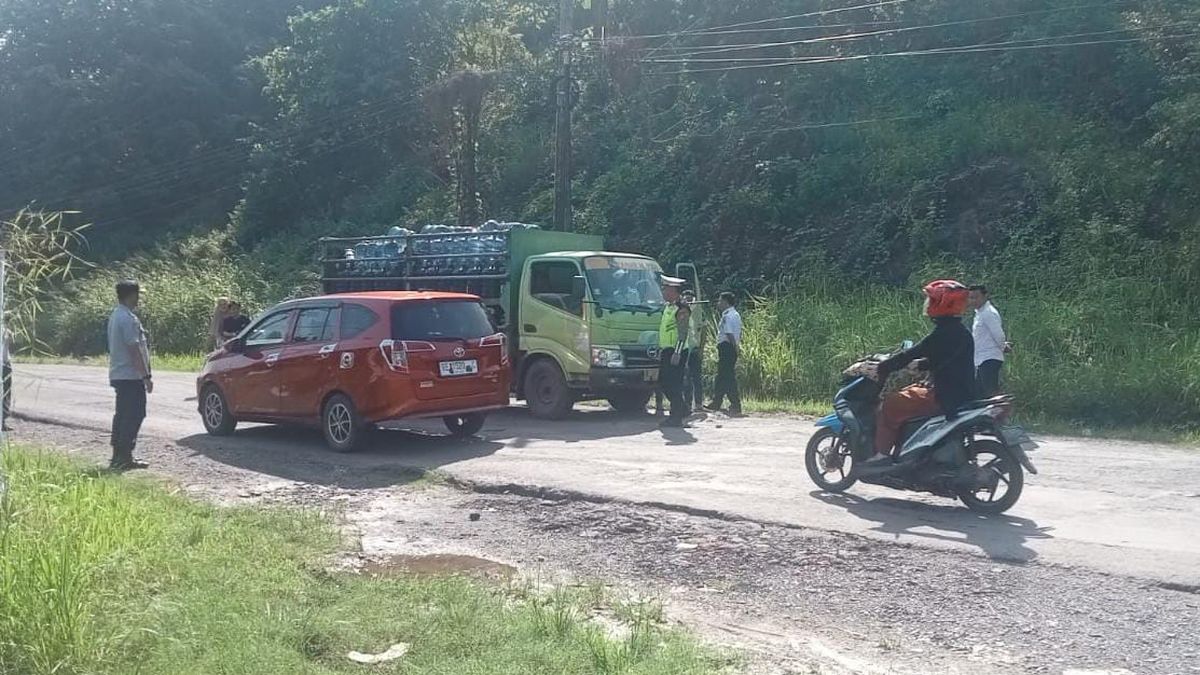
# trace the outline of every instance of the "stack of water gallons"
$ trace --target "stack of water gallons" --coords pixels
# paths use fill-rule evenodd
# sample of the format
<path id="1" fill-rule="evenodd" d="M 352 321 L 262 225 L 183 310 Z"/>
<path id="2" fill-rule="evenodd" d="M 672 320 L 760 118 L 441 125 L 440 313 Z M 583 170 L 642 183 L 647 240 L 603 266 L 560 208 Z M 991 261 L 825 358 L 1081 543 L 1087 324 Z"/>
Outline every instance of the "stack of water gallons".
<path id="1" fill-rule="evenodd" d="M 490 220 L 477 228 L 470 228 L 441 225 L 428 225 L 423 228 L 420 236 L 412 240 L 413 265 L 409 272 L 415 277 L 464 277 L 499 276 L 507 274 L 508 233 L 514 229 L 538 229 L 536 225 L 517 223 L 503 223 Z"/>
<path id="2" fill-rule="evenodd" d="M 385 236 L 367 238 L 344 250 L 334 265 L 335 276 L 375 278 L 503 276 L 507 274 L 508 233 L 515 229 L 540 229 L 535 225 L 489 220 L 478 228 L 433 224 L 423 226 L 420 235 L 413 238 L 414 232 L 402 227 L 392 227 Z M 412 265 L 406 270 L 406 259 L 411 259 Z M 411 242 L 412 250 L 406 250 Z"/>

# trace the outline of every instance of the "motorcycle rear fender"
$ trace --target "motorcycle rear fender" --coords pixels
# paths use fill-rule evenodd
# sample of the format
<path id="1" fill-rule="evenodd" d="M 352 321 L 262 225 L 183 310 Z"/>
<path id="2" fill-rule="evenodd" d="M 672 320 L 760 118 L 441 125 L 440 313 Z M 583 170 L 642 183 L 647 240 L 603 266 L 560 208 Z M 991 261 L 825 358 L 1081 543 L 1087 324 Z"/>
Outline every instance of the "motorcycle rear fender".
<path id="1" fill-rule="evenodd" d="M 1018 446 L 1006 445 L 1007 449 L 1014 454 L 1024 468 L 1032 475 L 1037 475 L 1038 471 L 1032 463 L 1024 449 Z"/>
<path id="2" fill-rule="evenodd" d="M 819 428 L 827 428 L 832 429 L 835 433 L 840 433 L 844 430 L 845 426 L 837 413 L 832 413 L 818 420 L 815 425 Z"/>

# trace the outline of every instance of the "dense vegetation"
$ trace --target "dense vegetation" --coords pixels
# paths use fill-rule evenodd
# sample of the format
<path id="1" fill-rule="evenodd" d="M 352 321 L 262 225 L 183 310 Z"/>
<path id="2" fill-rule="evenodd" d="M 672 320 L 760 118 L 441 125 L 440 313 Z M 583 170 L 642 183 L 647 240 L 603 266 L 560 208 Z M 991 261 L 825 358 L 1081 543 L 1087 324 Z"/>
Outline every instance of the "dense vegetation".
<path id="1" fill-rule="evenodd" d="M 711 283 L 771 297 L 750 326 L 763 341 L 746 372 L 761 393 L 808 398 L 826 397 L 838 367 L 855 351 L 891 344 L 918 332 L 916 281 L 952 273 L 994 286 L 1018 346 L 1011 383 L 1037 410 L 1070 418 L 1200 424 L 1200 300 L 1191 292 L 1200 275 L 1200 7 L 1187 0 L 1088 3 L 1077 0 L 891 1 L 767 0 L 635 2 L 591 0 L 577 11 L 575 227 L 608 235 L 612 245 L 700 263 Z M 94 258 L 128 261 L 164 293 L 150 300 L 151 328 L 180 350 L 199 337 L 211 296 L 230 291 L 267 303 L 311 284 L 310 242 L 321 233 L 382 231 L 391 224 L 467 221 L 486 216 L 547 222 L 551 213 L 557 3 L 550 0 L 347 0 L 329 3 L 150 0 L 89 3 L 0 0 L 0 149 L 0 205 L 79 209 L 97 223 L 89 235 Z M 113 273 L 106 270 L 83 282 L 55 316 L 56 349 L 86 352 Z"/>

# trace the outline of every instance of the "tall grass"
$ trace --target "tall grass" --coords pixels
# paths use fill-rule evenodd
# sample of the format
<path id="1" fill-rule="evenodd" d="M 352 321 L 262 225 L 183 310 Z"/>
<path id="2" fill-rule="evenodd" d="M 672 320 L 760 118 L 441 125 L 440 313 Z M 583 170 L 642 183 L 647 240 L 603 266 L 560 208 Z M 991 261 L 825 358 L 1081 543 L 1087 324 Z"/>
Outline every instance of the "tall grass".
<path id="1" fill-rule="evenodd" d="M 36 675 L 157 673 L 190 674 L 363 673 L 365 668 L 346 659 L 348 651 L 378 652 L 399 641 L 412 646 L 399 661 L 369 667 L 370 672 L 423 674 L 490 673 L 718 673 L 724 662 L 659 620 L 639 616 L 628 636 L 599 635 L 589 620 L 594 598 L 562 588 L 547 596 L 473 583 L 463 579 L 397 576 L 373 577 L 326 571 L 340 539 L 330 523 L 314 513 L 262 508 L 225 509 L 194 503 L 153 484 L 82 469 L 54 456 L 9 448 L 2 458 L 7 487 L 0 499 L 0 672 Z"/>
<path id="2" fill-rule="evenodd" d="M 1168 287 L 1139 279 L 1103 278 L 1072 286 L 999 286 L 992 291 L 1015 349 L 1004 369 L 1006 389 L 1018 396 L 1019 408 L 1042 417 L 1121 426 L 1155 424 L 1176 430 L 1200 426 L 1200 325 Z M 739 377 L 749 396 L 790 400 L 831 400 L 842 369 L 864 353 L 895 350 L 904 339 L 918 340 L 930 331 L 930 323 L 920 315 L 921 293 L 878 286 L 850 286 L 811 281 L 790 286 L 756 301 L 745 318 L 746 330 Z"/>

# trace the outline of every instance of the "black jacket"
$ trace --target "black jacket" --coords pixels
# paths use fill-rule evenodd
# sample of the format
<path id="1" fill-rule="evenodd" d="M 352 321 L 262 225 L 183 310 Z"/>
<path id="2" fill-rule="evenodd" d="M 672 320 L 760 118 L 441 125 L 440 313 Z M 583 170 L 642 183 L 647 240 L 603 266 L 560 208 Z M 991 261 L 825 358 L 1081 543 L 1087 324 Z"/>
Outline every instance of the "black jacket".
<path id="1" fill-rule="evenodd" d="M 932 376 L 935 396 L 944 413 L 953 413 L 975 397 L 974 343 L 970 332 L 959 317 L 934 318 L 935 327 L 932 332 L 912 348 L 883 361 L 879 366 L 879 376 L 881 382 L 894 372 L 903 368 L 916 359 L 925 359 Z"/>

